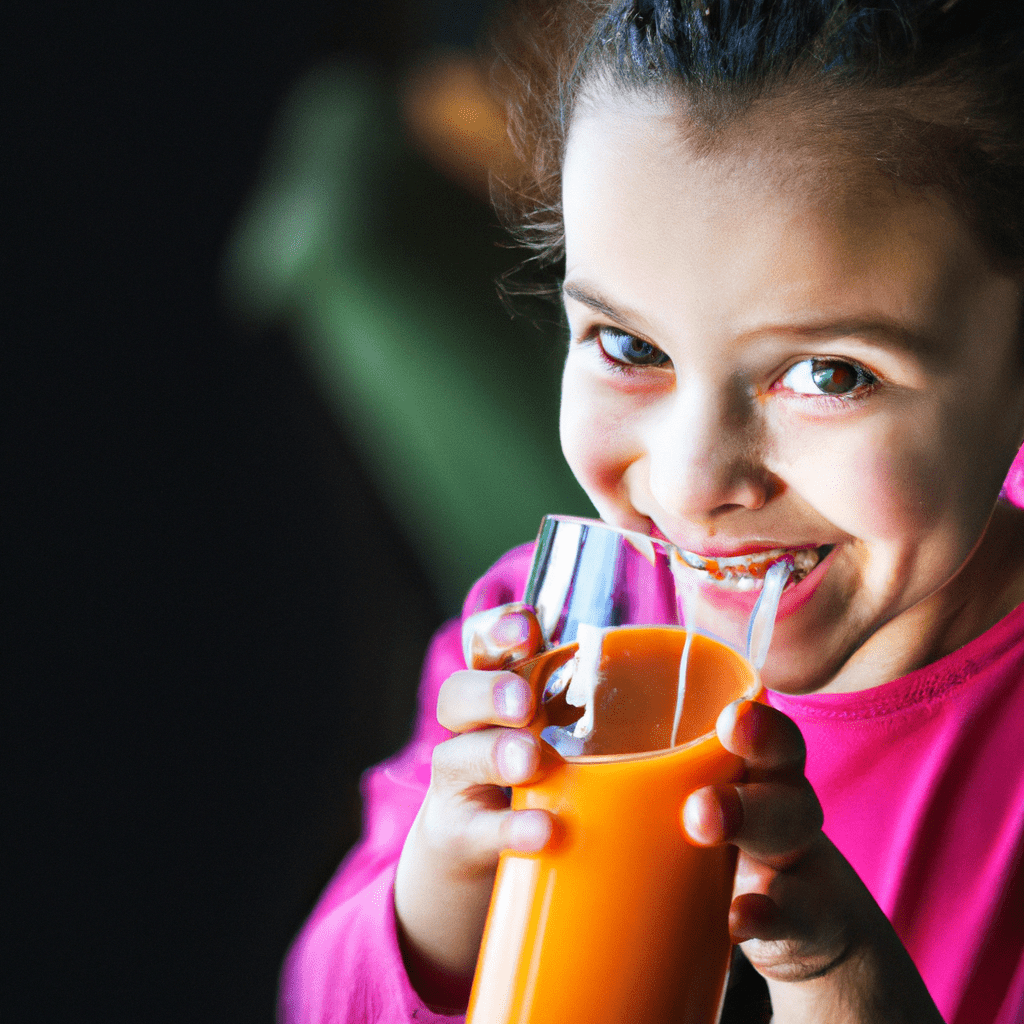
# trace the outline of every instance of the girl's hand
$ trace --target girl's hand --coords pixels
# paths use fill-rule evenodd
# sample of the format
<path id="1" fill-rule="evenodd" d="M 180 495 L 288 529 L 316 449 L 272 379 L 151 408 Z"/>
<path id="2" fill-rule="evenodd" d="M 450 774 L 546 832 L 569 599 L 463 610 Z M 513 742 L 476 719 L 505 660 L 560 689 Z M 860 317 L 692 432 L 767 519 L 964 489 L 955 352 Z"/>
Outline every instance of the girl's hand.
<path id="1" fill-rule="evenodd" d="M 540 765 L 540 741 L 521 727 L 528 725 L 535 713 L 535 698 L 525 680 L 503 668 L 540 650 L 542 638 L 533 613 L 526 605 L 508 605 L 467 618 L 462 637 L 470 670 L 453 673 L 442 686 L 438 700 L 437 721 L 458 735 L 434 749 L 430 787 L 404 846 L 395 880 L 395 904 L 403 950 L 411 980 L 426 1002 L 450 1007 L 464 1005 L 476 961 L 500 851 L 507 848 L 530 852 L 541 850 L 551 836 L 552 820 L 546 812 L 534 810 L 511 812 L 505 788 L 534 780 Z"/>
<path id="2" fill-rule="evenodd" d="M 732 842 L 740 849 L 729 924 L 733 937 L 757 971 L 769 982 L 774 1024 L 801 1022 L 905 1021 L 941 1023 L 941 1019 L 913 963 L 887 919 L 851 866 L 821 831 L 822 810 L 804 773 L 805 744 L 794 722 L 767 705 L 746 701 L 732 704 L 721 713 L 716 728 L 724 746 L 747 762 L 747 780 L 743 785 L 707 787 L 688 796 L 682 815 L 687 834 L 698 846 Z"/>

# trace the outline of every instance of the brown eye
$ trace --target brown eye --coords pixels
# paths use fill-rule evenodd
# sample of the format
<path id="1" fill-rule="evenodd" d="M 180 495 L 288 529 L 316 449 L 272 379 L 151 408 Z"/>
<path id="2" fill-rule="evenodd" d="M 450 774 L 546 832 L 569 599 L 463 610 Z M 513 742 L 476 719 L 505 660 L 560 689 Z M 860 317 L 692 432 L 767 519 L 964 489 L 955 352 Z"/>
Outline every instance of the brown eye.
<path id="1" fill-rule="evenodd" d="M 856 369 L 848 363 L 835 363 L 830 365 L 814 367 L 811 372 L 812 380 L 819 390 L 827 394 L 839 395 L 848 393 L 854 389 L 859 382 L 859 376 Z"/>
<path id="2" fill-rule="evenodd" d="M 878 378 L 868 370 L 855 363 L 838 359 L 814 358 L 795 364 L 782 378 L 780 382 L 783 387 L 797 394 L 812 395 L 823 395 L 845 398 L 852 397 L 878 383 Z"/>

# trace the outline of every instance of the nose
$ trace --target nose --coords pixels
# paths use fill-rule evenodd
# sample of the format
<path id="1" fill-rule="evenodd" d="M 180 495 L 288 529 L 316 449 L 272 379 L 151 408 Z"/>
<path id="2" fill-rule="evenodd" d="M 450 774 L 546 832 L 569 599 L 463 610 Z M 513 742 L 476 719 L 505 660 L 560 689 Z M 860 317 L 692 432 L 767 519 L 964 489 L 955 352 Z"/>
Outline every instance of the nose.
<path id="1" fill-rule="evenodd" d="M 687 388 L 677 390 L 670 402 L 660 408 L 647 425 L 646 452 L 651 496 L 666 514 L 698 523 L 709 523 L 732 511 L 761 509 L 778 487 L 763 461 L 763 447 L 756 400 L 729 387 L 718 390 Z"/>

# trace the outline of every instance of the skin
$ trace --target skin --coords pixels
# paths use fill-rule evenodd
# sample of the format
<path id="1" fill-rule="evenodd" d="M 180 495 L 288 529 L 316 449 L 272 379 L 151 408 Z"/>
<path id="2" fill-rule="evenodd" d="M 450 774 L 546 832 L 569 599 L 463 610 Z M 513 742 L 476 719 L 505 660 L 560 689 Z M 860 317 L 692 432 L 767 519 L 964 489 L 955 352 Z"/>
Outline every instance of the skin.
<path id="1" fill-rule="evenodd" d="M 999 486 L 1024 435 L 1023 282 L 995 271 L 965 225 L 938 198 L 902 195 L 883 179 L 850 181 L 830 171 L 827 152 L 778 155 L 786 125 L 772 123 L 773 155 L 761 154 L 750 131 L 699 159 L 687 145 L 685 112 L 677 100 L 602 95 L 580 107 L 570 133 L 562 181 L 566 237 L 566 308 L 571 334 L 563 387 L 562 443 L 567 459 L 604 519 L 632 529 L 658 531 L 691 552 L 834 545 L 808 595 L 781 616 L 764 679 L 772 688 L 794 692 L 853 690 L 879 685 L 967 643 L 1024 600 L 1024 519 L 998 500 Z M 696 844 L 735 843 L 741 851 L 729 924 L 734 938 L 770 986 L 775 1022 L 940 1020 L 914 965 L 862 882 L 821 831 L 821 808 L 804 774 L 804 744 L 794 724 L 770 707 L 740 703 L 725 710 L 717 723 L 722 743 L 747 761 L 748 782 L 681 795 L 684 828 Z M 530 722 L 535 699 L 522 679 L 502 669 L 501 652 L 533 644 L 529 611 L 513 607 L 498 619 L 468 624 L 471 671 L 455 673 L 442 687 L 437 718 L 458 736 L 435 749 L 433 780 L 400 859 L 394 896 L 406 961 L 421 994 L 440 1005 L 457 1006 L 468 990 L 500 849 L 541 849 L 552 830 L 543 812 L 511 812 L 499 788 L 532 780 L 540 765 L 536 739 L 517 728 Z M 809 372 L 811 359 L 830 360 L 847 392 L 823 397 Z"/>
<path id="2" fill-rule="evenodd" d="M 928 663 L 984 630 L 1023 599 L 1020 558 L 997 558 L 1020 530 L 1020 519 L 1006 508 L 986 533 L 1006 471 L 1024 433 L 1024 361 L 1021 337 L 1022 281 L 996 273 L 961 221 L 940 200 L 900 195 L 885 180 L 832 183 L 827 156 L 760 155 L 741 139 L 708 159 L 690 156 L 676 104 L 632 97 L 588 104 L 573 122 L 562 179 L 567 252 L 565 294 L 571 341 L 564 374 L 561 429 L 565 457 L 604 519 L 645 533 L 655 527 L 682 548 L 692 552 L 835 545 L 826 576 L 798 612 L 780 616 L 764 681 L 775 690 L 804 692 L 864 689 Z M 813 387 L 800 373 L 814 356 L 869 371 L 876 383 L 836 396 L 794 390 Z M 625 333 L 666 359 L 659 365 L 611 363 Z M 979 587 L 974 558 L 994 569 Z"/>

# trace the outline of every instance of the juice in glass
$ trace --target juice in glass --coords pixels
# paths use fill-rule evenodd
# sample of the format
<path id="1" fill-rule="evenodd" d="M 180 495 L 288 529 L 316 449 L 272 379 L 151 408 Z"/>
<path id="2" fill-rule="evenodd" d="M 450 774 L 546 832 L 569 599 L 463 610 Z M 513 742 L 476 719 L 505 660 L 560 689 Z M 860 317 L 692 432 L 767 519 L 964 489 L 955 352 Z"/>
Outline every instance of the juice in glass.
<path id="1" fill-rule="evenodd" d="M 685 703 L 675 748 L 670 749 L 684 632 L 676 627 L 627 627 L 607 633 L 601 667 L 603 682 L 596 698 L 594 749 L 629 751 L 590 753 L 565 759 L 545 746 L 545 775 L 538 783 L 513 789 L 513 807 L 552 810 L 558 822 L 554 840 L 539 854 L 504 853 L 501 858 L 467 1016 L 475 1024 L 713 1024 L 720 1012 L 731 949 L 727 924 L 735 863 L 734 847 L 699 849 L 685 841 L 679 812 L 686 794 L 704 785 L 739 781 L 743 764 L 721 746 L 713 730 L 718 713 L 729 701 L 758 692 L 757 676 L 750 664 L 729 648 L 702 636 L 694 636 L 689 653 Z M 540 689 L 553 670 L 572 657 L 573 644 L 542 655 L 527 674 Z M 533 728 L 565 723 L 581 711 L 552 700 Z"/>

